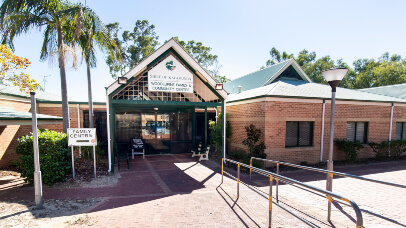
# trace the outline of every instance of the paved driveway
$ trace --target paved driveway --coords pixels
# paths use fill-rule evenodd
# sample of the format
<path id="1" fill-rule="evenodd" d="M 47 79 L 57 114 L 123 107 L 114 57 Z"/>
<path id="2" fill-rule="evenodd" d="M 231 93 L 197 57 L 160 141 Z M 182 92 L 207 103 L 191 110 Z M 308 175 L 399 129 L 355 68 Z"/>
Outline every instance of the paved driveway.
<path id="1" fill-rule="evenodd" d="M 240 185 L 240 197 L 236 202 L 236 182 L 228 177 L 224 177 L 224 183 L 219 186 L 221 181 L 220 166 L 212 161 L 200 161 L 187 155 L 178 155 L 147 156 L 144 161 L 140 156 L 131 161 L 129 170 L 122 164 L 121 176 L 116 186 L 98 188 L 76 189 L 45 189 L 43 198 L 104 198 L 103 202 L 86 209 L 82 214 L 87 214 L 96 221 L 96 227 L 268 227 L 268 201 L 245 186 Z M 334 179 L 333 191 L 352 199 L 364 208 L 406 223 L 406 219 L 403 218 L 406 211 L 406 189 L 402 189 L 353 180 L 346 178 Z M 281 205 L 291 210 L 320 227 L 354 227 L 354 214 L 351 208 L 337 204 L 333 206 L 332 223 L 326 221 L 327 200 L 323 197 L 318 196 L 289 185 L 280 185 L 279 190 L 279 197 Z M 406 184 L 406 161 L 341 167 L 335 167 L 336 170 L 353 174 L 402 184 Z M 278 207 L 273 205 L 273 227 L 296 227 L 305 225 L 296 218 Z M 289 171 L 280 173 L 318 187 L 325 188 L 325 175 L 316 174 L 308 171 Z M 255 174 L 251 183 L 248 175 L 241 175 L 242 180 L 252 184 L 264 192 L 269 192 L 267 179 Z M 0 200 L 8 200 L 12 198 L 29 199 L 34 195 L 30 190 L 13 190 L 13 194 L 0 194 Z M 369 227 L 378 226 L 387 226 L 392 224 L 364 214 L 364 225 Z M 62 227 L 67 224 L 57 224 Z"/>

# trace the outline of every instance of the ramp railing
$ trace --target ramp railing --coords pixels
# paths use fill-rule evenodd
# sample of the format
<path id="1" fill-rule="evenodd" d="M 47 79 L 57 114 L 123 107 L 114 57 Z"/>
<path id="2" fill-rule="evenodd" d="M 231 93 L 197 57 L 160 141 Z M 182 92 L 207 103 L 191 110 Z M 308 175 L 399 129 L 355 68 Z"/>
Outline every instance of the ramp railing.
<path id="1" fill-rule="evenodd" d="M 261 158 L 251 157 L 250 164 L 252 167 L 252 161 L 255 160 L 272 163 L 276 164 L 276 174 L 280 174 L 279 170 L 279 166 L 282 165 L 307 170 L 323 173 L 325 173 L 331 176 L 332 179 L 334 175 L 352 178 L 365 181 L 396 187 L 406 189 L 406 186 L 404 185 L 388 182 L 373 179 L 345 173 L 316 168 L 304 166 L 299 165 L 290 163 Z M 377 217 L 404 227 L 406 227 L 406 224 L 400 222 L 371 211 L 360 208 L 361 211 L 369 214 L 373 216 Z M 279 181 L 280 180 L 276 179 L 276 198 L 277 202 L 279 201 L 278 196 L 278 191 Z M 339 201 L 333 199 L 333 201 L 349 206 L 347 203 Z M 330 217 L 331 211 L 331 207 L 328 207 L 328 218 Z M 250 169 L 250 180 L 252 176 L 252 169 Z M 331 202 L 329 200 L 329 205 Z"/>
<path id="2" fill-rule="evenodd" d="M 290 184 L 300 186 L 301 189 L 306 190 L 312 192 L 317 192 L 322 194 L 316 194 L 326 198 L 330 201 L 334 198 L 347 202 L 353 208 L 356 215 L 356 228 L 363 228 L 363 222 L 362 215 L 361 211 L 356 203 L 352 200 L 341 196 L 341 195 L 312 186 L 290 178 L 286 177 L 261 169 L 242 163 L 233 160 L 227 159 L 222 159 L 222 175 L 221 184 L 223 184 L 224 178 L 224 174 L 225 174 L 237 181 L 237 201 L 240 195 L 239 186 L 240 188 L 240 183 L 257 193 L 269 201 L 269 228 L 272 224 L 272 209 L 273 203 L 279 207 L 308 225 L 312 227 L 319 227 L 314 224 L 298 215 L 285 207 L 276 202 L 272 199 L 272 195 L 273 179 L 280 180 Z M 240 176 L 240 167 L 244 167 L 249 169 L 262 175 L 269 177 L 269 194 L 266 194 L 255 187 L 241 181 Z M 224 162 L 226 161 L 237 165 L 237 178 L 224 170 Z"/>

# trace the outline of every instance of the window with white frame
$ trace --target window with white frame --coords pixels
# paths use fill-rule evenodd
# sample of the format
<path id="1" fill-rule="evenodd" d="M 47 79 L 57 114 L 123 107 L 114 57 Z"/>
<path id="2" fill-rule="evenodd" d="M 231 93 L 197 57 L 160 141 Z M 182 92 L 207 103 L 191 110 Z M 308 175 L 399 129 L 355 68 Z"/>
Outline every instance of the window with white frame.
<path id="1" fill-rule="evenodd" d="M 367 143 L 367 142 L 368 122 L 347 122 L 346 135 L 346 139 L 349 141 L 354 141 L 358 140 L 362 143 Z"/>
<path id="2" fill-rule="evenodd" d="M 395 140 L 406 140 L 406 122 L 398 122 L 396 123 Z"/>
<path id="3" fill-rule="evenodd" d="M 312 146 L 313 140 L 313 122 L 297 121 L 287 121 L 286 124 L 286 130 L 285 147 L 299 147 Z"/>

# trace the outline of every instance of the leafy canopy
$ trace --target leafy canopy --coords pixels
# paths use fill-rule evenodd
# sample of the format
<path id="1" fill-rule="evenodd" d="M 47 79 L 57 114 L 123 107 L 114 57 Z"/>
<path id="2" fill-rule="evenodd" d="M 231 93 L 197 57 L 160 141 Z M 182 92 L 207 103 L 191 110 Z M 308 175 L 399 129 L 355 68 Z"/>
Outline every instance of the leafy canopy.
<path id="1" fill-rule="evenodd" d="M 210 53 L 212 49 L 212 48 L 205 46 L 200 42 L 195 42 L 197 41 L 193 40 L 187 42 L 179 40 L 178 36 L 173 38 L 193 57 L 209 74 L 211 74 L 218 83 L 225 83 L 231 80 L 225 76 L 223 76 L 219 75 L 219 71 L 222 66 L 219 62 L 218 60 L 218 56 Z"/>
<path id="2" fill-rule="evenodd" d="M 353 62 L 353 68 L 351 67 L 341 59 L 335 61 L 328 55 L 322 57 L 317 59 L 315 52 L 310 52 L 305 49 L 298 53 L 296 61 L 302 68 L 305 73 L 309 76 L 312 81 L 316 83 L 327 84 L 327 83 L 321 73 L 323 71 L 335 67 L 345 67 L 349 70 L 346 76 L 340 83 L 340 87 L 355 89 L 367 88 L 381 86 L 406 83 L 406 59 L 402 59 L 400 55 L 395 54 L 391 56 L 387 52 L 377 59 L 359 59 Z M 274 46 L 270 52 L 270 59 L 266 61 L 266 66 L 268 67 L 295 57 L 295 55 L 284 52 L 280 53 Z"/>
<path id="3" fill-rule="evenodd" d="M 29 75 L 23 72 L 31 63 L 28 59 L 14 55 L 12 50 L 6 45 L 0 45 L 0 80 L 8 80 L 12 81 L 14 85 L 19 87 L 21 91 L 25 91 L 27 93 L 30 91 L 34 91 L 40 86 L 35 80 L 30 78 Z"/>
<path id="4" fill-rule="evenodd" d="M 119 32 L 122 28 L 120 27 L 118 22 L 107 24 L 106 26 L 108 29 L 120 52 L 120 56 L 123 61 L 116 61 L 116 56 L 110 53 L 107 57 L 106 62 L 109 67 L 112 77 L 116 79 L 119 76 L 124 74 L 128 71 L 133 68 L 137 65 L 148 56 L 155 51 L 159 44 L 158 40 L 159 36 L 157 36 L 154 30 L 155 26 L 151 24 L 146 20 L 137 20 L 134 27 L 132 31 L 127 30 L 123 31 L 120 38 Z"/>

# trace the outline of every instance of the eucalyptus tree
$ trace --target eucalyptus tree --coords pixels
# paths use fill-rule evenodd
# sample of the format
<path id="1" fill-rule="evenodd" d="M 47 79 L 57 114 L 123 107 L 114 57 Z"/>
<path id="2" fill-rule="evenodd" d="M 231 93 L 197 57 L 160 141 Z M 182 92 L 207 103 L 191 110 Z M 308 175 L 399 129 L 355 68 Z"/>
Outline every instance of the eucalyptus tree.
<path id="1" fill-rule="evenodd" d="M 42 45 L 40 59 L 43 61 L 49 57 L 53 51 L 57 50 L 61 81 L 62 108 L 63 116 L 63 129 L 65 133 L 69 127 L 69 116 L 65 61 L 65 45 L 73 41 L 65 37 L 66 34 L 71 34 L 74 30 L 73 26 L 80 8 L 68 1 L 60 0 L 4 0 L 0 8 L 0 23 L 3 35 L 2 39 L 2 43 L 8 44 L 13 48 L 13 41 L 16 36 L 29 32 L 31 30 L 39 30 L 44 29 L 43 35 L 44 39 Z"/>
<path id="2" fill-rule="evenodd" d="M 91 79 L 91 68 L 96 67 L 97 60 L 95 47 L 97 47 L 103 51 L 108 52 L 109 56 L 115 61 L 119 61 L 119 52 L 115 42 L 110 35 L 109 31 L 106 27 L 102 21 L 93 11 L 86 7 L 81 7 L 83 8 L 79 11 L 76 23 L 77 26 L 75 36 L 82 51 L 82 56 L 86 63 L 87 70 L 88 92 L 89 114 L 89 127 L 92 128 L 94 127 L 93 115 L 93 107 Z"/>

